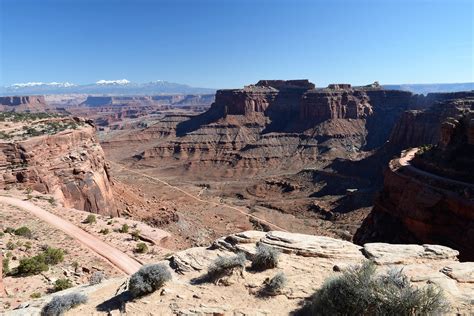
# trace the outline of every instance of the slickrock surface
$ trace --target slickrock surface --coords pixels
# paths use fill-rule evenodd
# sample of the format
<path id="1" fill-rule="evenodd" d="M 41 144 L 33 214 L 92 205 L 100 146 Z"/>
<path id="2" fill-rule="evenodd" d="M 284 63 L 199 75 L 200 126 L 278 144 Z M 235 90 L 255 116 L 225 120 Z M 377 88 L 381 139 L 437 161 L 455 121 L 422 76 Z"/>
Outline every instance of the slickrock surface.
<path id="1" fill-rule="evenodd" d="M 119 313 L 119 308 L 126 302 L 122 310 L 131 315 L 152 313 L 159 315 L 287 315 L 299 309 L 302 303 L 319 288 L 328 277 L 339 275 L 341 270 L 375 256 L 379 271 L 383 271 L 393 267 L 403 270 L 413 284 L 421 287 L 431 282 L 442 288 L 452 307 L 452 312 L 468 314 L 473 311 L 474 284 L 472 263 L 459 263 L 456 258 L 456 251 L 446 247 L 431 245 L 418 246 L 412 245 L 366 244 L 363 248 L 345 241 L 324 237 L 271 231 L 267 233 L 254 231 L 248 231 L 221 238 L 208 248 L 192 248 L 178 253 L 163 262 L 172 269 L 173 279 L 155 293 L 132 301 L 127 301 L 127 293 L 120 288 L 125 279 L 115 279 L 94 287 L 85 286 L 67 290 L 67 292 L 83 292 L 89 296 L 89 302 L 70 311 L 70 315 L 112 314 Z M 281 250 L 280 262 L 277 268 L 259 272 L 244 271 L 243 276 L 233 275 L 226 280 L 227 286 L 197 281 L 206 271 L 209 264 L 218 256 L 231 255 L 238 251 L 243 251 L 249 259 L 254 252 L 258 241 Z M 258 295 L 266 279 L 274 276 L 278 272 L 284 272 L 289 282 L 280 295 L 264 297 Z M 37 311 L 50 296 L 24 304 L 26 308 L 12 312 L 11 315 L 25 315 L 21 313 Z"/>
<path id="2" fill-rule="evenodd" d="M 33 122 L 25 122 L 27 134 L 19 136 L 13 132 L 11 138 L 0 142 L 0 176 L 4 179 L 0 183 L 0 188 L 16 185 L 26 188 L 28 187 L 39 192 L 51 194 L 59 201 L 64 202 L 65 206 L 96 213 L 116 215 L 108 168 L 103 151 L 96 139 L 94 126 L 88 121 L 77 118 L 49 118 L 33 126 Z M 22 131 L 26 129 L 18 126 L 17 130 Z M 35 128 L 30 132 L 27 128 Z"/>

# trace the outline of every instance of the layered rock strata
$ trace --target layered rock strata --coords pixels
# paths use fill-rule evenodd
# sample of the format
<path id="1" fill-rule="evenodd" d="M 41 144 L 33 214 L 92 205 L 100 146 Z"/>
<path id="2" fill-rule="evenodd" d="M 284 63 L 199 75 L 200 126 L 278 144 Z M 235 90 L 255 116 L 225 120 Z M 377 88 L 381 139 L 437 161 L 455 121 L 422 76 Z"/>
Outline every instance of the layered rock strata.
<path id="1" fill-rule="evenodd" d="M 95 128 L 90 122 L 76 118 L 72 119 L 66 118 L 60 121 L 69 120 L 79 126 L 75 129 L 66 129 L 55 134 L 48 134 L 30 137 L 23 140 L 0 142 L 0 188 L 7 188 L 14 185 L 35 190 L 44 193 L 52 194 L 59 201 L 63 201 L 66 206 L 95 213 L 117 215 L 114 204 L 110 177 L 104 153 L 95 136 Z"/>

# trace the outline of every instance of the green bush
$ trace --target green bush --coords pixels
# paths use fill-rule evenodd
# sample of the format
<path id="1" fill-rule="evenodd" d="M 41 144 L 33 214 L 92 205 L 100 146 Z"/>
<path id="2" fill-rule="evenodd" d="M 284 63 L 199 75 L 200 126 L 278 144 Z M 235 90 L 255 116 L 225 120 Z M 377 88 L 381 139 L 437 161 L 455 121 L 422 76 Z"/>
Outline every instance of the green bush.
<path id="1" fill-rule="evenodd" d="M 44 262 L 49 265 L 55 265 L 63 261 L 64 259 L 64 251 L 61 249 L 57 248 L 47 247 L 47 249 L 40 255 L 44 257 Z"/>
<path id="2" fill-rule="evenodd" d="M 93 214 L 89 214 L 91 215 L 88 215 L 86 219 L 85 218 L 84 223 L 89 224 L 97 223 L 96 222 L 96 216 Z"/>
<path id="3" fill-rule="evenodd" d="M 27 250 L 31 249 L 32 247 L 32 243 L 29 241 L 27 241 L 24 245 Z"/>
<path id="4" fill-rule="evenodd" d="M 257 246 L 256 252 L 252 259 L 252 264 L 251 269 L 261 271 L 268 269 L 276 268 L 278 263 L 278 259 L 281 252 L 270 246 L 260 243 Z"/>
<path id="5" fill-rule="evenodd" d="M 16 247 L 16 244 L 11 241 L 7 242 L 6 246 L 8 250 L 12 250 L 16 249 L 17 245 Z"/>
<path id="6" fill-rule="evenodd" d="M 53 292 L 56 292 L 64 290 L 72 287 L 73 286 L 72 281 L 66 278 L 60 278 L 62 279 L 57 279 L 54 284 Z"/>
<path id="7" fill-rule="evenodd" d="M 22 226 L 22 227 L 17 228 L 14 232 L 15 235 L 24 237 L 28 238 L 32 238 L 32 234 L 31 230 L 27 227 L 26 226 Z"/>
<path id="8" fill-rule="evenodd" d="M 246 259 L 244 253 L 240 253 L 236 256 L 224 257 L 219 257 L 211 263 L 211 264 L 208 268 L 207 276 L 209 280 L 215 282 L 213 283 L 218 283 L 221 278 L 232 275 L 233 272 L 238 270 L 242 272 L 245 265 Z"/>
<path id="9" fill-rule="evenodd" d="M 37 292 L 35 292 L 31 294 L 30 297 L 31 298 L 36 299 L 41 297 L 42 296 L 41 293 Z"/>
<path id="10" fill-rule="evenodd" d="M 305 313 L 309 315 L 426 315 L 439 314 L 447 311 L 448 305 L 443 296 L 442 291 L 432 286 L 421 288 L 413 287 L 406 276 L 399 270 L 392 270 L 383 275 L 377 275 L 375 264 L 368 262 L 360 266 L 350 268 L 341 275 L 326 281 L 321 288 L 313 296 L 311 303 L 306 309 Z"/>
<path id="11" fill-rule="evenodd" d="M 19 265 L 17 268 L 17 274 L 22 276 L 35 275 L 45 271 L 48 271 L 49 268 L 47 264 L 45 263 L 44 258 L 42 255 L 38 255 L 33 257 L 20 259 Z"/>
<path id="12" fill-rule="evenodd" d="M 131 276 L 128 284 L 128 288 L 132 296 L 136 298 L 155 291 L 163 286 L 165 282 L 171 280 L 171 274 L 169 270 L 165 265 L 161 264 L 150 264 L 143 266 L 135 273 Z"/>
<path id="13" fill-rule="evenodd" d="M 123 224 L 121 228 L 119 230 L 120 233 L 128 233 L 129 231 L 129 226 L 127 224 Z"/>
<path id="14" fill-rule="evenodd" d="M 148 248 L 146 244 L 142 242 L 140 243 L 138 243 L 135 249 L 135 252 L 140 253 L 144 253 L 148 252 Z"/>

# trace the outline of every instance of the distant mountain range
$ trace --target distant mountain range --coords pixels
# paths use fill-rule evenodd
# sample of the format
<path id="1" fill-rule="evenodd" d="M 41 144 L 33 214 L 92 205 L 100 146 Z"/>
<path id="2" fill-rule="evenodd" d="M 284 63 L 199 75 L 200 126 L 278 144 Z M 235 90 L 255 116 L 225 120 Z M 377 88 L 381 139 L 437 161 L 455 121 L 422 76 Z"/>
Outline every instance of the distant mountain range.
<path id="1" fill-rule="evenodd" d="M 100 80 L 95 83 L 78 85 L 68 82 L 37 82 L 19 83 L 8 86 L 0 87 L 0 95 L 37 95 L 60 94 L 82 94 L 105 95 L 149 95 L 172 94 L 213 94 L 217 90 L 206 88 L 192 87 L 188 85 L 163 81 L 154 81 L 146 83 L 138 83 L 132 82 L 126 79 L 118 80 Z M 418 94 L 425 94 L 433 92 L 446 92 L 467 91 L 474 90 L 474 82 L 467 83 L 453 83 L 431 84 L 397 84 L 383 85 L 384 88 L 389 89 L 409 91 Z"/>
<path id="2" fill-rule="evenodd" d="M 474 82 L 470 82 L 466 83 L 452 83 L 430 84 L 405 84 L 387 85 L 383 85 L 384 88 L 388 89 L 408 91 L 412 92 L 416 94 L 424 94 L 438 92 L 450 92 L 465 91 L 469 91 L 474 90 Z"/>
<path id="3" fill-rule="evenodd" d="M 0 87 L 0 95 L 36 95 L 59 94 L 84 94 L 107 95 L 148 95 L 171 94 L 211 94 L 215 93 L 215 89 L 192 87 L 188 85 L 163 81 L 156 81 L 145 83 L 135 83 L 122 78 L 121 80 L 100 80 L 95 83 L 78 85 L 67 82 L 31 82 L 14 84 L 10 86 Z"/>

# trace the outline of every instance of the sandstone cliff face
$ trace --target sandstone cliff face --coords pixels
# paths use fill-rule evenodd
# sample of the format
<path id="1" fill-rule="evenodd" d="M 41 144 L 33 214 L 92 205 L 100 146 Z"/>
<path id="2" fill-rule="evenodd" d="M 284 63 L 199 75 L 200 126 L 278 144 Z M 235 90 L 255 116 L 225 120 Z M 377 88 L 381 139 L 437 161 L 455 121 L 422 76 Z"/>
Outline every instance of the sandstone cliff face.
<path id="1" fill-rule="evenodd" d="M 335 85 L 322 89 L 315 89 L 314 85 L 306 80 L 263 80 L 254 85 L 246 86 L 242 89 L 217 90 L 215 101 L 208 111 L 176 125 L 176 137 L 147 148 L 139 157 L 149 162 L 166 164 L 182 161 L 189 170 L 212 167 L 225 167 L 225 173 L 230 175 L 232 170 L 252 175 L 263 169 L 284 168 L 297 169 L 319 161 L 327 161 L 336 158 L 347 158 L 352 154 L 379 147 L 385 143 L 396 120 L 407 109 L 420 108 L 426 105 L 424 97 L 413 96 L 410 92 L 382 90 L 378 87 L 362 87 L 354 88 L 347 84 Z"/>
<path id="2" fill-rule="evenodd" d="M 108 173 L 108 167 L 102 149 L 96 139 L 94 126 L 89 123 L 75 119 L 83 124 L 75 130 L 68 129 L 52 135 L 42 135 L 12 142 L 0 142 L 0 180 L 0 187 L 4 188 L 13 185 L 31 189 L 44 193 L 52 194 L 58 201 L 63 201 L 66 206 L 95 213 L 117 215 L 113 200 L 110 177 Z"/>
<path id="3" fill-rule="evenodd" d="M 434 147 L 423 146 L 413 159 L 406 153 L 400 159 L 393 159 L 384 174 L 383 190 L 376 198 L 372 212 L 354 237 L 358 243 L 373 241 L 398 242 L 423 242 L 444 244 L 459 250 L 463 260 L 474 260 L 474 247 L 472 241 L 474 237 L 474 174 L 472 167 L 474 160 L 474 147 L 470 140 L 474 115 L 474 99 L 467 98 L 453 100 L 437 104 L 427 111 L 406 114 L 391 135 L 396 145 L 414 146 L 438 142 Z"/>
<path id="4" fill-rule="evenodd" d="M 437 245 L 396 245 L 381 243 L 371 243 L 359 246 L 349 242 L 326 237 L 274 231 L 269 232 L 247 231 L 223 237 L 215 241 L 211 247 L 192 248 L 175 253 L 167 260 L 160 261 L 171 271 L 172 279 L 161 289 L 144 297 L 129 301 L 124 301 L 122 306 L 126 306 L 126 314 L 149 314 L 172 315 L 291 315 L 297 313 L 314 292 L 330 277 L 339 277 L 350 265 L 357 265 L 366 260 L 375 261 L 379 273 L 391 269 L 402 270 L 412 285 L 422 287 L 431 284 L 441 288 L 450 305 L 450 313 L 468 314 L 472 312 L 472 298 L 474 294 L 474 263 L 460 263 L 456 257 L 458 252 L 450 248 Z M 224 277 L 219 285 L 202 281 L 209 265 L 217 258 L 243 253 L 247 259 L 245 266 L 250 267 L 250 259 L 255 255 L 257 242 L 281 251 L 278 267 L 260 272 L 250 272 L 246 269 Z M 126 297 L 126 292 L 116 293 L 125 279 L 121 278 L 108 280 L 97 286 L 85 286 L 67 290 L 63 292 L 85 293 L 89 298 L 89 302 L 72 310 L 74 314 L 82 315 L 110 313 L 110 309 L 119 309 L 121 297 Z M 263 299 L 261 294 L 266 282 L 278 273 L 284 273 L 287 279 L 285 287 L 277 294 Z M 36 313 L 51 297 L 43 297 L 25 304 L 26 308 L 17 310 L 19 314 Z M 110 302 L 119 301 L 116 306 Z"/>
<path id="5" fill-rule="evenodd" d="M 52 108 L 47 105 L 44 96 L 6 96 L 4 97 L 0 97 L 0 111 L 11 111 L 22 112 L 26 111 L 35 112 L 43 112 Z"/>

